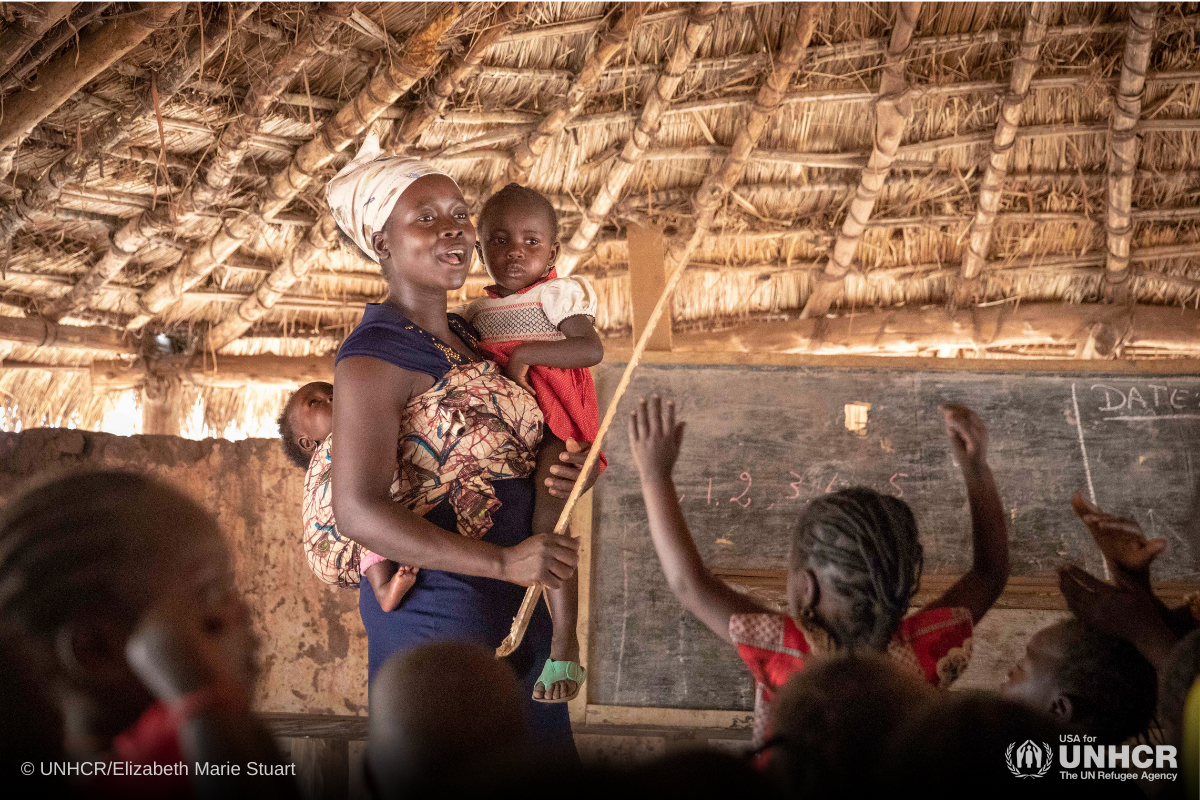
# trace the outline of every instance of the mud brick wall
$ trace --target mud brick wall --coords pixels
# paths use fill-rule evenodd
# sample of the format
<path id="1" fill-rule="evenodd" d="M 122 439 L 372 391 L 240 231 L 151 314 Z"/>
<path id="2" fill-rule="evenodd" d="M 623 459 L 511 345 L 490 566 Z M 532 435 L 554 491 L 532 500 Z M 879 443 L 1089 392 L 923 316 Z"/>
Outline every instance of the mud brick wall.
<path id="1" fill-rule="evenodd" d="M 303 473 L 286 459 L 277 440 L 198 441 L 166 436 L 121 436 L 61 429 L 33 429 L 18 433 L 0 433 L 0 503 L 33 476 L 52 470 L 94 467 L 125 469 L 153 474 L 184 490 L 216 516 L 231 549 L 238 586 L 246 597 L 260 642 L 259 660 L 263 668 L 256 694 L 256 708 L 269 712 L 366 714 L 366 637 L 357 611 L 357 591 L 322 585 L 307 568 L 300 542 L 300 514 Z"/>

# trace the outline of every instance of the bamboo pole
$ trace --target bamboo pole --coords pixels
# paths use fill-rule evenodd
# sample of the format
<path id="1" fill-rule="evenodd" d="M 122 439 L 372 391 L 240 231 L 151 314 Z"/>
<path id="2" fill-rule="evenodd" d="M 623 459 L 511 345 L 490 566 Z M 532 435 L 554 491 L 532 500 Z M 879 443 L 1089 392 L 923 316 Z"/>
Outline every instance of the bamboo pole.
<path id="1" fill-rule="evenodd" d="M 412 145 L 429 126 L 442 115 L 450 98 L 461 86 L 463 81 L 475 73 L 487 52 L 514 27 L 527 3 L 523 2 L 509 2 L 500 5 L 488 28 L 481 32 L 462 55 L 456 57 L 443 69 L 421 105 L 412 113 L 405 117 L 395 134 L 395 141 L 402 146 Z"/>
<path id="2" fill-rule="evenodd" d="M 71 13 L 77 4 L 70 2 L 41 3 L 24 11 L 21 18 L 0 34 L 0 78 L 6 76 L 9 71 L 42 36 Z"/>
<path id="3" fill-rule="evenodd" d="M 1200 353 L 1200 311 L 1169 306 L 1049 303 L 1022 303 L 1016 308 L 1009 304 L 951 310 L 945 307 L 889 309 L 818 318 L 756 323 L 722 331 L 676 334 L 674 352 L 717 352 L 759 354 L 867 355 L 912 356 L 944 347 L 981 353 L 1029 346 L 1055 346 L 1073 350 L 1086 341 L 1096 325 L 1104 325 L 1119 333 L 1113 349 L 1140 347 L 1178 355 Z M 624 358 L 621 346 L 614 343 L 612 358 Z"/>
<path id="4" fill-rule="evenodd" d="M 243 302 L 234 313 L 228 315 L 208 332 L 205 346 L 208 351 L 218 352 L 243 334 L 274 307 L 295 283 L 307 275 L 314 264 L 337 240 L 336 223 L 326 210 L 321 216 L 305 241 L 288 255 L 285 263 L 268 275 L 253 295 Z M 412 144 L 421 133 L 442 111 L 455 86 L 474 71 L 487 51 L 510 29 L 525 5 L 521 3 L 509 3 L 501 7 L 488 30 L 481 35 L 463 56 L 451 62 L 442 72 L 419 107 L 401 124 L 392 144 L 393 149 L 402 149 Z"/>
<path id="5" fill-rule="evenodd" d="M 36 185 L 26 190 L 0 214 L 0 263 L 4 262 L 4 254 L 8 252 L 13 237 L 39 214 L 52 212 L 67 182 L 94 162 L 110 147 L 121 141 L 130 127 L 154 112 L 154 100 L 148 91 L 131 107 L 108 115 L 90 128 L 82 138 L 85 147 L 77 150 L 71 149 L 40 178 Z M 178 60 L 158 78 L 157 87 L 161 101 L 170 98 L 192 79 L 202 66 L 200 56 L 203 52 L 205 63 L 215 55 L 229 36 L 229 27 L 226 21 L 214 22 L 191 37 L 185 48 L 186 57 Z M 149 3 L 152 23 L 164 24 L 181 4 Z M 257 8 L 258 3 L 248 3 L 239 7 L 239 17 L 247 16 Z M 123 18 L 119 21 L 142 18 L 138 16 Z"/>
<path id="6" fill-rule="evenodd" d="M 354 98 L 323 124 L 315 136 L 297 150 L 289 164 L 271 177 L 255 199 L 255 211 L 227 221 L 217 235 L 189 254 L 168 278 L 153 289 L 143 313 L 152 317 L 172 302 L 178 286 L 184 290 L 204 279 L 312 183 L 318 171 L 327 165 L 389 107 L 432 69 L 441 58 L 436 46 L 443 33 L 457 18 L 459 11 L 455 6 L 407 41 L 403 52 L 381 67 Z M 287 262 L 279 268 L 280 275 L 302 274 L 309 266 L 297 257 L 312 259 L 336 240 L 322 235 L 330 218 L 327 212 L 320 217 L 305 239 L 288 256 Z M 222 330 L 226 330 L 238 323 L 232 319 Z"/>
<path id="7" fill-rule="evenodd" d="M 215 362 L 197 355 L 185 356 L 170 356 L 157 359 L 149 366 L 145 360 L 130 362 L 119 360 L 94 360 L 89 367 L 76 367 L 89 372 L 92 390 L 103 392 L 121 391 L 141 386 L 148 373 L 178 380 L 182 383 L 213 388 L 237 389 L 247 386 L 297 387 L 312 381 L 332 382 L 333 378 L 332 357 L 324 356 L 289 357 L 270 355 L 238 356 L 223 357 Z M 8 369 L 12 364 L 0 364 Z"/>
<path id="8" fill-rule="evenodd" d="M 1002 190 L 1019 124 L 1021 107 L 1029 90 L 1030 82 L 1038 67 L 1040 48 L 1045 38 L 1047 26 L 1046 21 L 1055 7 L 1050 3 L 1033 2 L 1029 5 L 1020 47 L 1013 66 L 1008 95 L 1004 99 L 1001 105 L 989 160 L 980 189 L 978 207 L 961 264 L 961 273 L 964 280 L 977 277 L 987 259 L 991 240 L 992 228 L 999 206 Z"/>
<path id="9" fill-rule="evenodd" d="M 76 290 L 55 307 L 66 314 L 72 309 L 84 306 L 99 288 L 123 269 L 126 263 L 157 236 L 174 225 L 186 223 L 223 198 L 249 152 L 250 142 L 259 133 L 278 96 L 312 60 L 316 58 L 353 9 L 353 4 L 332 3 L 309 15 L 294 44 L 263 78 L 252 83 L 239 117 L 225 127 L 217 141 L 202 179 L 183 194 L 173 208 L 163 207 L 134 217 L 114 234 L 107 253 L 81 280 Z M 138 330 L 203 278 L 175 269 L 146 292 L 140 302 L 143 311 L 126 325 L 129 330 Z"/>
<path id="10" fill-rule="evenodd" d="M 841 283 L 852 267 L 858 245 L 877 198 L 896 158 L 903 132 L 912 113 L 912 98 L 908 91 L 905 70 L 913 35 L 921 5 L 918 1 L 897 4 L 895 21 L 880 80 L 880 95 L 876 105 L 876 126 L 873 148 L 862 174 L 859 187 L 849 205 L 842 229 L 829 258 L 820 283 L 811 294 L 803 312 L 804 316 L 822 316 L 840 291 Z"/>
<path id="11" fill-rule="evenodd" d="M 83 86 L 142 41 L 155 30 L 166 25 L 183 4 L 179 3 L 147 3 L 141 5 L 138 13 L 107 22 L 98 29 L 82 37 L 78 47 L 59 56 L 39 71 L 32 85 L 6 98 L 3 117 L 0 121 L 0 150 L 13 143 L 61 105 Z"/>
<path id="12" fill-rule="evenodd" d="M 325 212 L 310 230 L 306 238 L 289 252 L 283 263 L 269 274 L 252 294 L 207 333 L 204 350 L 208 352 L 217 352 L 240 336 L 274 307 L 291 286 L 307 274 L 316 260 L 337 243 L 337 226 L 331 214 Z"/>
<path id="13" fill-rule="evenodd" d="M 672 248 L 667 255 L 668 281 L 648 319 L 607 408 L 582 470 L 581 479 L 574 484 L 554 531 L 560 534 L 565 531 L 575 505 L 582 493 L 586 478 L 598 459 L 601 443 L 615 416 L 617 407 L 654 330 L 669 306 L 673 291 L 682 276 L 691 255 L 713 221 L 717 209 L 744 173 L 749 154 L 777 109 L 804 55 L 824 3 L 801 4 L 795 21 L 783 34 L 779 53 L 759 92 L 758 100 L 737 136 L 721 169 L 707 177 L 695 194 L 693 202 L 697 223 L 696 230 L 685 244 Z M 509 634 L 497 649 L 497 657 L 507 656 L 520 645 L 542 589 L 539 583 L 528 589 Z"/>
<path id="14" fill-rule="evenodd" d="M 83 327 L 59 325 L 46 319 L 31 317 L 12 317 L 2 316 L 0 320 L 0 340 L 39 347 L 86 350 L 126 355 L 136 354 L 138 350 L 121 330 L 99 326 Z"/>
<path id="15" fill-rule="evenodd" d="M 1157 10 L 1157 3 L 1134 3 L 1129 7 L 1130 15 L 1120 78 L 1111 113 L 1108 154 L 1107 213 L 1106 221 L 1108 256 L 1106 266 L 1106 279 L 1111 284 L 1121 284 L 1129 278 L 1129 249 L 1134 234 L 1131 216 L 1133 177 L 1139 158 L 1139 145 L 1136 132 L 1140 116 L 1142 96 L 1154 33 Z"/>
<path id="16" fill-rule="evenodd" d="M 548 147 L 552 139 L 563 131 L 567 122 L 579 115 L 588 101 L 595 93 L 608 63 L 627 46 L 634 30 L 649 8 L 647 3 L 630 3 L 620 6 L 611 24 L 599 37 L 597 45 L 587 58 L 578 75 L 564 96 L 550 106 L 549 110 L 542 116 L 535 129 L 526 135 L 512 150 L 506 176 L 500 178 L 492 187 L 493 193 L 509 182 L 525 183 L 537 160 Z"/>
<path id="17" fill-rule="evenodd" d="M 719 3 L 695 4 L 688 19 L 688 24 L 673 53 L 664 67 L 644 104 L 635 129 L 630 135 L 615 162 L 608 170 L 606 178 L 569 242 L 563 245 L 558 264 L 559 274 L 564 277 L 572 273 L 586 254 L 609 213 L 620 199 L 641 158 L 658 132 L 664 115 L 683 77 L 693 60 L 700 45 L 707 39 L 721 7 Z"/>

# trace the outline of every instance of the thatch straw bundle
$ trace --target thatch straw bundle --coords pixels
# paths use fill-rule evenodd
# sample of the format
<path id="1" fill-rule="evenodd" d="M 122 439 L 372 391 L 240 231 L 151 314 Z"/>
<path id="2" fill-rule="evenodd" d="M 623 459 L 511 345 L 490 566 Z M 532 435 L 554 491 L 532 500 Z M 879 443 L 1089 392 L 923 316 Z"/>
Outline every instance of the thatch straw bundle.
<path id="1" fill-rule="evenodd" d="M 327 355 L 386 287 L 375 265 L 335 244 L 320 192 L 373 122 L 385 128 L 387 146 L 436 160 L 463 185 L 476 208 L 492 189 L 516 177 L 549 196 L 561 215 L 565 268 L 591 278 L 601 301 L 597 324 L 608 337 L 627 337 L 633 325 L 625 228 L 631 222 L 660 228 L 685 266 L 668 308 L 678 335 L 719 337 L 740 326 L 795 325 L 805 307 L 812 316 L 906 312 L 952 315 L 970 309 L 1055 304 L 1049 318 L 1069 318 L 1075 305 L 1175 306 L 1200 314 L 1200 9 L 1194 4 L 827 3 L 777 105 L 761 106 L 766 77 L 776 72 L 797 8 L 776 3 L 373 3 L 151 4 L 0 3 L 0 381 L 10 425 L 71 424 L 90 427 L 128 398 L 129 385 L 93 378 L 124 365 L 159 376 L 179 351 L 192 354 L 183 384 L 201 430 L 256 429 L 276 413 L 289 360 Z M 1031 337 L 969 343 L 947 323 L 941 342 L 934 324 L 915 354 L 1027 357 L 1097 354 L 1076 342 Z M 269 381 L 260 370 L 238 388 L 197 375 L 252 356 L 279 356 Z M 1108 356 L 1167 357 L 1200 353 L 1160 336 L 1125 343 Z M 730 162 L 739 169 L 708 207 L 700 188 Z M 477 296 L 487 281 L 478 265 L 459 299 Z"/>

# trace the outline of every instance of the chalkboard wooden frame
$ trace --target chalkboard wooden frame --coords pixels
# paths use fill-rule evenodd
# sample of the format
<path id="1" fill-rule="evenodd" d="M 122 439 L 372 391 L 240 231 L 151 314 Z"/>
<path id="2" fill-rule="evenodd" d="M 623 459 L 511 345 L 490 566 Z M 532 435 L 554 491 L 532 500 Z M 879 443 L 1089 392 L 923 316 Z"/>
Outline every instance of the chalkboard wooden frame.
<path id="1" fill-rule="evenodd" d="M 1091 375 L 1107 374 L 1125 376 L 1163 377 L 1200 375 L 1200 359 L 1124 361 L 1062 359 L 941 359 L 908 357 L 820 356 L 787 353 L 697 352 L 667 352 L 645 352 L 642 361 L 646 364 L 711 366 L 783 366 L 852 369 L 883 369 L 899 372 L 909 371 L 1030 374 Z M 591 702 L 588 690 L 590 681 L 570 705 L 571 719 L 575 725 L 652 725 L 743 730 L 752 724 L 752 715 L 735 710 L 655 708 L 607 705 Z M 581 539 L 579 571 L 579 630 L 582 657 L 590 661 L 590 612 L 592 597 L 592 562 L 593 512 L 591 492 L 583 497 L 572 519 L 572 533 Z M 1035 580 L 1015 593 L 1025 598 L 1011 601 L 1014 608 L 1057 608 L 1061 600 L 1045 600 L 1053 591 Z M 1200 589 L 1200 584 L 1175 581 L 1158 586 L 1170 600 Z M 627 364 L 628 349 L 619 345 L 606 348 L 605 365 Z M 776 591 L 781 575 L 759 575 L 758 583 Z M 731 575 L 725 578 L 733 583 L 747 584 Z"/>

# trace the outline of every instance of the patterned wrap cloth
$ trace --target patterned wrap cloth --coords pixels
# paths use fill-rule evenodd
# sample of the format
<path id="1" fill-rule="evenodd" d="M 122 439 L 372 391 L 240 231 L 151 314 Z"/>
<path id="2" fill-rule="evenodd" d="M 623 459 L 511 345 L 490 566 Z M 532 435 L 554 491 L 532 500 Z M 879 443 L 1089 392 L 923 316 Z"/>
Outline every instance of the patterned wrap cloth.
<path id="1" fill-rule="evenodd" d="M 806 658 L 813 653 L 813 647 L 805 633 L 789 616 L 782 614 L 738 614 L 730 616 L 729 631 L 740 657 L 750 670 L 756 682 L 753 742 L 757 748 L 770 738 L 770 708 L 776 693 L 790 677 L 804 669 Z M 966 669 L 971 653 L 973 628 L 970 610 L 960 607 L 943 607 L 918 611 L 903 619 L 886 652 L 901 669 L 938 688 L 947 689 Z"/>
<path id="2" fill-rule="evenodd" d="M 422 517 L 445 499 L 455 511 L 460 534 L 476 539 L 482 538 L 492 526 L 492 513 L 500 506 L 491 481 L 526 477 L 534 471 L 544 421 L 533 397 L 503 376 L 496 363 L 485 361 L 454 367 L 428 391 L 411 399 L 404 409 L 397 449 L 398 467 L 391 488 L 391 498 Z M 315 574 L 326 583 L 355 588 L 360 583 L 360 561 L 365 548 L 337 532 L 333 514 L 331 484 L 331 436 L 316 450 L 306 477 L 303 507 L 305 555 Z"/>

